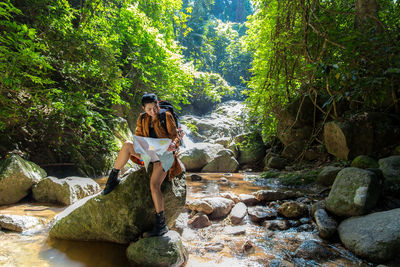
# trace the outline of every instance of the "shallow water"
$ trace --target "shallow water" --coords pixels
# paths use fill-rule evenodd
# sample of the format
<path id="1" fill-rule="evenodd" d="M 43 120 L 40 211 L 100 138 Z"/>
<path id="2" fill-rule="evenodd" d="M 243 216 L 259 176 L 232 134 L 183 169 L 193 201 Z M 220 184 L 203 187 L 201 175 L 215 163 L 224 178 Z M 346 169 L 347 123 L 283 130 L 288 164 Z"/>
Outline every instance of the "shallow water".
<path id="1" fill-rule="evenodd" d="M 284 231 L 274 231 L 266 230 L 264 226 L 253 224 L 247 216 L 239 227 L 245 228 L 245 233 L 236 235 L 224 232 L 232 228 L 228 220 L 213 221 L 211 226 L 201 229 L 195 229 L 185 228 L 182 234 L 183 240 L 189 252 L 189 258 L 186 266 L 268 266 L 270 261 L 277 259 L 286 260 L 293 263 L 297 266 L 368 266 L 368 264 L 358 259 L 348 252 L 339 244 L 326 244 L 336 257 L 326 262 L 320 262 L 300 260 L 292 260 L 293 253 L 303 240 L 313 240 L 322 241 L 315 230 L 302 232 L 295 228 Z M 48 239 L 48 228 L 44 227 L 33 232 L 17 233 L 0 231 L 0 266 L 128 266 L 129 264 L 125 255 L 126 245 L 103 242 L 84 242 Z M 216 196 L 223 192 L 231 192 L 237 194 L 247 194 L 270 187 L 257 185 L 246 179 L 243 179 L 245 175 L 240 173 L 232 174 L 202 174 L 203 180 L 195 182 L 190 180 L 190 174 L 188 174 L 187 187 L 187 199 L 190 200 L 203 197 Z M 0 207 L 0 214 L 6 214 L 27 215 L 39 217 L 47 221 L 51 221 L 55 215 L 66 208 L 50 204 L 21 203 L 19 204 Z M 251 242 L 253 247 L 247 251 L 241 248 L 245 242 Z M 100 185 L 104 186 L 106 178 L 96 180 Z"/>

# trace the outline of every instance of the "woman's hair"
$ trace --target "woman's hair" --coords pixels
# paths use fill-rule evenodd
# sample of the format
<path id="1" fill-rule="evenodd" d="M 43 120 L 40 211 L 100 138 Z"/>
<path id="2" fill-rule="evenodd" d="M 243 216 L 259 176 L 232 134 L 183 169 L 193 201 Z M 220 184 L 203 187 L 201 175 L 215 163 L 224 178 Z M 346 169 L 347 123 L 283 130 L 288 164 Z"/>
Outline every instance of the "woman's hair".
<path id="1" fill-rule="evenodd" d="M 158 103 L 158 101 L 157 96 L 153 93 L 145 93 L 142 97 L 141 101 L 143 108 L 146 104 L 151 103 Z"/>

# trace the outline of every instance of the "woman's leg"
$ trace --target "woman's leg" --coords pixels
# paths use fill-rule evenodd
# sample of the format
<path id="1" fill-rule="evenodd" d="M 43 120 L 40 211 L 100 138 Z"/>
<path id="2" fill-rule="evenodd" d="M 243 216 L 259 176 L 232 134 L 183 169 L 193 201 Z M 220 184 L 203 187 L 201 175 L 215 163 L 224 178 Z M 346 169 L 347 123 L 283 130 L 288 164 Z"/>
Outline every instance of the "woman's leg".
<path id="1" fill-rule="evenodd" d="M 160 162 L 155 162 L 153 165 L 153 171 L 150 180 L 150 185 L 151 193 L 155 209 L 157 213 L 158 213 L 164 210 L 164 199 L 161 190 L 161 185 L 165 178 L 167 173 L 165 172 L 164 171 Z"/>
<path id="2" fill-rule="evenodd" d="M 130 141 L 125 141 L 118 155 L 115 163 L 114 168 L 115 169 L 119 170 L 123 168 L 129 159 L 130 155 L 133 155 L 139 158 L 140 158 L 140 155 L 135 152 L 134 149 L 134 143 Z"/>

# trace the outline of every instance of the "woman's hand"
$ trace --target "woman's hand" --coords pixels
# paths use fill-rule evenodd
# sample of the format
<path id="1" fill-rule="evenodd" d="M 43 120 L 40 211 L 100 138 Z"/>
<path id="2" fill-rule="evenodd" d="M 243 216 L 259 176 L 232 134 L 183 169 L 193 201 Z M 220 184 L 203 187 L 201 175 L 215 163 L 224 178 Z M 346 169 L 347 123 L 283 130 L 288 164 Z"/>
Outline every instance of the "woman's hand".
<path id="1" fill-rule="evenodd" d="M 169 146 L 167 150 L 168 151 L 175 151 L 176 149 L 176 145 L 175 141 L 172 141 Z"/>

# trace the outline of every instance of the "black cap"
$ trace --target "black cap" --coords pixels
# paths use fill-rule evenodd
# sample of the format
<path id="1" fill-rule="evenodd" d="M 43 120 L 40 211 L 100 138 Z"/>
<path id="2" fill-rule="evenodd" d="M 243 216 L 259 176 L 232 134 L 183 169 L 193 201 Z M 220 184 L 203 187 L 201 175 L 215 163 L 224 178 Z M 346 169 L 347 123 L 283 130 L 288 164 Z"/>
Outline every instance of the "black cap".
<path id="1" fill-rule="evenodd" d="M 158 101 L 157 96 L 153 93 L 146 93 L 142 96 L 141 103 L 142 101 L 142 106 L 145 106 L 145 104 L 150 103 L 157 103 Z"/>

